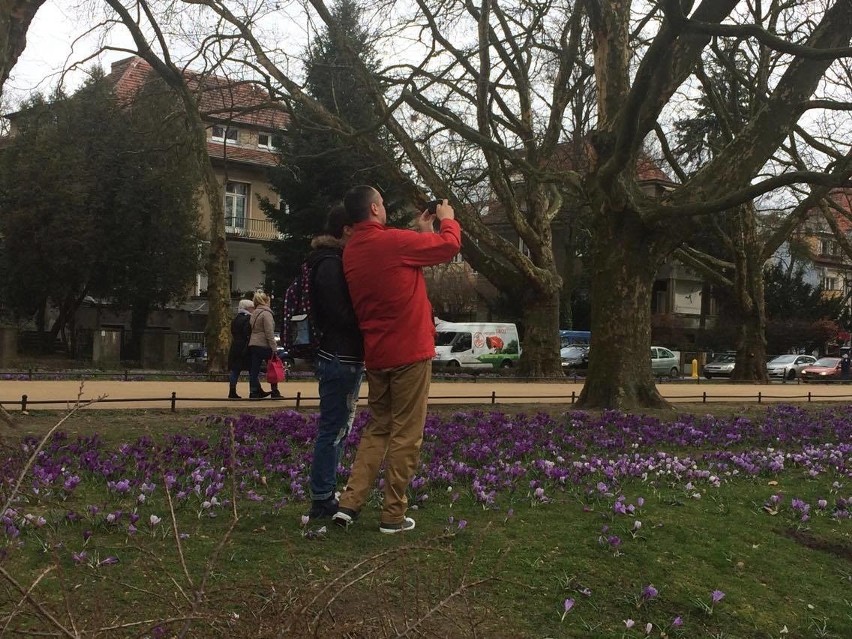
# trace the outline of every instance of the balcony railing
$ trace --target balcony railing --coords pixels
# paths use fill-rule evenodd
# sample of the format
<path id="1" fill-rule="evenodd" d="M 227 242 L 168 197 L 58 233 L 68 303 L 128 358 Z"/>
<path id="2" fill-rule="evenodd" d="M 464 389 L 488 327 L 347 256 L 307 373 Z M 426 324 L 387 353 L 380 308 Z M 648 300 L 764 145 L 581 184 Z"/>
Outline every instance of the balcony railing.
<path id="1" fill-rule="evenodd" d="M 235 238 L 259 240 L 275 240 L 282 239 L 282 235 L 277 230 L 273 222 L 265 219 L 263 220 L 248 218 L 230 217 L 225 217 L 225 230 L 227 238 Z"/>

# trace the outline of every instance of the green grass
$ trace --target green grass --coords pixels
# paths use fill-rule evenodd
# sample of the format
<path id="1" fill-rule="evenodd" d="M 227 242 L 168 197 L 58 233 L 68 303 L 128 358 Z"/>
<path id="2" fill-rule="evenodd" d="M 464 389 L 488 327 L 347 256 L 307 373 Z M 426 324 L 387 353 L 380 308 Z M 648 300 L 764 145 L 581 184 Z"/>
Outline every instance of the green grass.
<path id="1" fill-rule="evenodd" d="M 78 628 L 102 628 L 139 620 L 154 620 L 136 627 L 110 630 L 103 637 L 146 636 L 157 620 L 196 615 L 187 637 L 314 636 L 363 638 L 400 636 L 405 623 L 426 618 L 416 637 L 645 637 L 645 623 L 653 623 L 652 637 L 717 638 L 850 637 L 852 625 L 852 524 L 812 512 L 811 520 L 802 524 L 787 508 L 772 516 L 762 506 L 774 492 L 812 502 L 830 496 L 833 480 L 846 484 L 840 494 L 850 495 L 849 479 L 827 476 L 814 479 L 786 470 L 772 486 L 769 478 L 736 480 L 718 487 L 686 492 L 681 484 L 637 481 L 620 486 L 628 504 L 643 496 L 645 503 L 634 516 L 613 516 L 611 499 L 595 498 L 577 490 L 550 491 L 551 503 L 540 503 L 524 491 L 501 497 L 493 510 L 478 505 L 462 485 L 445 494 L 432 494 L 425 507 L 411 513 L 418 521 L 415 532 L 391 537 L 378 534 L 379 510 L 374 500 L 349 531 L 330 526 L 324 535 L 314 536 L 319 525 L 301 526 L 302 503 L 275 510 L 269 502 L 238 501 L 238 521 L 224 544 L 231 522 L 224 508 L 214 520 L 188 507 L 176 511 L 179 529 L 190 536 L 181 543 L 190 579 L 183 573 L 163 492 L 139 509 L 164 518 L 153 530 L 142 519 L 137 536 L 126 535 L 126 521 L 114 528 L 102 523 L 68 524 L 62 520 L 68 508 L 82 512 L 89 503 L 130 511 L 133 500 L 117 503 L 102 489 L 74 495 L 74 503 L 32 504 L 31 513 L 45 516 L 49 525 L 26 533 L 23 546 L 8 545 L 0 567 L 26 588 L 47 568 L 54 566 L 31 593 L 67 627 L 72 616 Z M 69 432 L 100 432 L 112 442 L 194 426 L 191 414 L 90 412 L 69 423 Z M 25 603 L 9 628 L 55 631 Z M 22 599 L 6 582 L 0 587 L 0 637 L 5 615 Z M 623 540 L 618 549 L 600 541 L 603 525 Z M 23 432 L 41 432 L 52 416 L 43 415 L 38 421 L 22 424 Z M 194 610 L 190 602 L 206 574 L 205 596 Z M 659 589 L 657 598 L 645 602 L 640 595 L 648 583 Z M 85 549 L 91 561 L 74 565 L 70 553 Z M 708 611 L 711 591 L 725 591 L 725 598 Z M 108 556 L 118 557 L 119 564 L 99 567 L 91 565 Z M 175 635 L 183 622 L 165 623 L 166 637 Z M 574 598 L 574 608 L 562 618 L 566 598 Z M 80 533 L 88 527 L 94 534 L 85 546 Z M 677 615 L 685 622 L 679 629 L 670 625 Z M 636 519 L 643 523 L 635 536 L 630 533 Z"/>

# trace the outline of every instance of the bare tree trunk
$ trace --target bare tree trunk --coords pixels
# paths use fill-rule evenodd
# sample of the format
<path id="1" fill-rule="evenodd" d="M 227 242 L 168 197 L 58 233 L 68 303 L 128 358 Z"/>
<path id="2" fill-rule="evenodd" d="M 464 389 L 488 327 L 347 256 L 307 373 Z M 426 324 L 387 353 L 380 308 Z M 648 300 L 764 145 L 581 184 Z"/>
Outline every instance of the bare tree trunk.
<path id="1" fill-rule="evenodd" d="M 637 408 L 668 408 L 668 404 L 657 391 L 650 360 L 651 320 L 651 293 L 656 272 L 667 253 L 668 246 L 657 241 L 659 237 L 644 227 L 636 215 L 628 211 L 610 212 L 601 216 L 607 222 L 598 224 L 593 235 L 593 261 L 596 270 L 592 277 L 591 294 L 591 321 L 593 329 L 591 337 L 588 374 L 577 406 L 584 408 L 608 408 L 626 410 Z"/>
<path id="2" fill-rule="evenodd" d="M 524 335 L 522 342 L 523 351 L 519 363 L 519 374 L 526 377 L 552 377 L 555 371 L 561 371 L 561 362 L 559 356 L 558 336 L 559 326 L 559 292 L 555 291 L 551 293 L 531 294 L 523 297 L 524 301 L 523 315 Z"/>
<path id="3" fill-rule="evenodd" d="M 26 34 L 31 22 L 44 0 L 0 0 L 0 95 L 2 95 L 2 88 L 12 69 L 26 45 Z"/>
<path id="4" fill-rule="evenodd" d="M 754 249 L 758 244 L 755 218 L 752 205 L 747 205 L 737 211 L 736 227 L 738 231 L 733 239 L 735 260 L 735 286 L 734 291 L 740 315 L 736 363 L 731 379 L 769 383 L 766 367 L 766 346 L 765 331 L 766 325 L 763 272 L 763 259 L 760 251 Z"/>
<path id="5" fill-rule="evenodd" d="M 203 182 L 210 208 L 208 257 L 206 262 L 208 315 L 205 333 L 208 356 L 208 371 L 222 371 L 227 369 L 227 356 L 231 341 L 230 326 L 230 304 L 231 298 L 224 214 L 223 191 L 210 164 L 205 145 L 201 150 L 204 156 L 202 165 Z"/>

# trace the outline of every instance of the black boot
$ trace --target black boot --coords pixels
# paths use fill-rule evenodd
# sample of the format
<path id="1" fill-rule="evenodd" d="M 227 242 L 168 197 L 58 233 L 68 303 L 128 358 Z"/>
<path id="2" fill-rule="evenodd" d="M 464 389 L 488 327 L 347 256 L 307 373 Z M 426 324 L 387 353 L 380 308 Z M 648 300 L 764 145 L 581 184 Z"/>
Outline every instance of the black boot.
<path id="1" fill-rule="evenodd" d="M 237 393 L 235 385 L 231 385 L 230 388 L 229 392 L 228 399 L 243 399 Z"/>

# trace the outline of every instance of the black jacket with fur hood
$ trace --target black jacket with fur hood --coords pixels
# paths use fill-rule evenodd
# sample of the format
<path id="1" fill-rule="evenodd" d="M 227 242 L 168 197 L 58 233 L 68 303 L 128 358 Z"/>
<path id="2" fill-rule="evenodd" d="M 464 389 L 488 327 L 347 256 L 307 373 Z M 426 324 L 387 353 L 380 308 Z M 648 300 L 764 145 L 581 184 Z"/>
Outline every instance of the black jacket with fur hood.
<path id="1" fill-rule="evenodd" d="M 312 275 L 311 287 L 312 303 L 312 314 L 320 339 L 318 351 L 318 358 L 330 359 L 336 356 L 344 363 L 362 363 L 364 358 L 363 341 L 354 311 L 343 271 L 342 257 L 343 241 L 328 235 L 321 235 L 314 238 L 311 245 L 313 250 L 308 257 Z"/>

